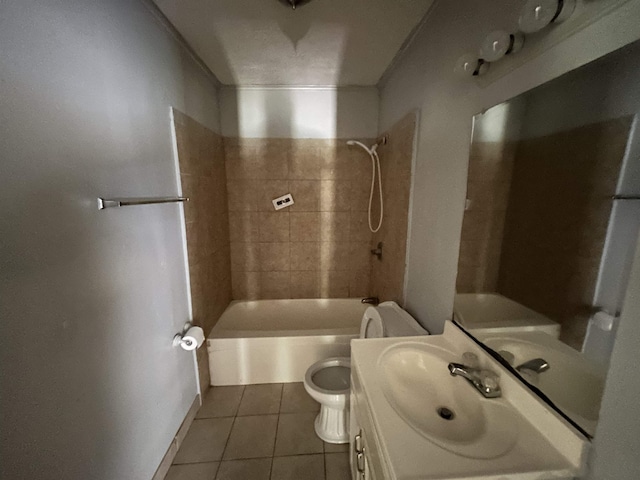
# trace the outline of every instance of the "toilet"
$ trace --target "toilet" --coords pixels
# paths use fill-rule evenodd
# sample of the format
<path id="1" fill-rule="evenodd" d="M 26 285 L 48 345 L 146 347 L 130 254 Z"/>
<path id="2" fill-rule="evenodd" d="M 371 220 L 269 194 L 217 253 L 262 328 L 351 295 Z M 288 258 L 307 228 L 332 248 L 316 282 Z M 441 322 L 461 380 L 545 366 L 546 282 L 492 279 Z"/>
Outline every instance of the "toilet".
<path id="1" fill-rule="evenodd" d="M 310 366 L 306 372 L 304 380 L 304 387 L 308 394 L 321 405 L 321 409 L 314 422 L 315 432 L 322 440 L 328 443 L 338 444 L 349 443 L 349 417 L 350 373 L 350 357 L 332 357 L 317 362 Z M 361 323 L 360 338 L 376 338 L 425 335 L 429 334 L 413 317 L 394 302 L 390 301 L 366 308 Z"/>

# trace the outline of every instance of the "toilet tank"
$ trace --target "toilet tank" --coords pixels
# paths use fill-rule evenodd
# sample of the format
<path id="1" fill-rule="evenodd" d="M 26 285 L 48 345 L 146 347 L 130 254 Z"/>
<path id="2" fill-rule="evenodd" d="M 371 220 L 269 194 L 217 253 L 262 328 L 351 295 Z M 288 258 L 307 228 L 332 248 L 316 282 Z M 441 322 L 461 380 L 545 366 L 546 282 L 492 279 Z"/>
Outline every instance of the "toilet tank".
<path id="1" fill-rule="evenodd" d="M 412 316 L 393 301 L 388 301 L 375 306 L 368 307 L 364 313 L 361 326 L 360 338 L 371 338 L 392 337 L 426 335 L 430 334 Z"/>

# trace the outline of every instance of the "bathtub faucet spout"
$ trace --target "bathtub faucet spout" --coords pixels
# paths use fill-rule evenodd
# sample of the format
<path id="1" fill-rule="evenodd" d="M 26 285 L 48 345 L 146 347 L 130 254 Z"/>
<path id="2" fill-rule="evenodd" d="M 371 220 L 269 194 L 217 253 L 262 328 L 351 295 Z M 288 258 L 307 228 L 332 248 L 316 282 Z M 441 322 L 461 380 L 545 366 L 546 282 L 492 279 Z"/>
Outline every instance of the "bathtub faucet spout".
<path id="1" fill-rule="evenodd" d="M 366 304 L 370 304 L 374 305 L 374 306 L 379 304 L 379 298 L 377 297 L 366 297 L 361 300 L 361 303 Z"/>

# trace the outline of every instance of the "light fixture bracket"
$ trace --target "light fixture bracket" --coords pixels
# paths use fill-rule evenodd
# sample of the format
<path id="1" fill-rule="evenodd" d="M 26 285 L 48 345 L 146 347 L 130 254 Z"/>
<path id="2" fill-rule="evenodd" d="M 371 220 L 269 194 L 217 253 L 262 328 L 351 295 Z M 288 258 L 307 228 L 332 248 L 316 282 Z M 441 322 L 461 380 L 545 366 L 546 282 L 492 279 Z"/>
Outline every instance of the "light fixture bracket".
<path id="1" fill-rule="evenodd" d="M 282 3 L 292 8 L 292 10 L 296 10 L 297 7 L 301 6 L 310 2 L 312 0 L 278 0 Z"/>

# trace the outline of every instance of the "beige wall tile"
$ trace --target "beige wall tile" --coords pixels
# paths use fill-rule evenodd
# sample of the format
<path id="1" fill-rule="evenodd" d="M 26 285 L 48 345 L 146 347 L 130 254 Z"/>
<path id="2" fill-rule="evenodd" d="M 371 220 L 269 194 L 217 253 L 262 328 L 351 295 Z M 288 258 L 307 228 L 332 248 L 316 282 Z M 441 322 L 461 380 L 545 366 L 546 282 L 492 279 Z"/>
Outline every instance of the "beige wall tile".
<path id="1" fill-rule="evenodd" d="M 341 242 L 320 242 L 320 269 L 333 271 L 348 270 L 350 267 L 350 247 L 349 243 Z"/>
<path id="2" fill-rule="evenodd" d="M 375 234 L 368 236 L 368 222 L 365 208 L 360 214 L 352 209 L 351 242 L 369 240 L 370 249 L 380 241 L 384 243 L 382 261 L 373 257 L 369 258 L 371 269 L 369 294 L 378 296 L 382 300 L 394 300 L 401 304 L 403 292 L 409 201 L 411 179 L 410 175 L 413 151 L 413 141 L 415 130 L 415 113 L 410 113 L 397 123 L 388 131 L 389 141 L 387 145 L 380 147 L 379 152 L 383 177 L 384 218 L 381 229 Z M 375 190 L 372 212 L 372 224 L 377 227 L 380 209 Z M 365 261 L 362 247 L 355 246 L 353 262 L 363 265 Z M 365 202 L 364 192 L 360 191 L 358 205 L 360 209 Z M 361 175 L 371 179 L 371 173 L 366 174 L 364 166 Z M 354 286 L 359 286 L 365 284 L 354 279 Z M 365 201 L 368 207 L 368 195 Z M 357 260 L 358 254 L 362 256 Z M 362 267 L 362 271 L 367 271 Z"/>
<path id="3" fill-rule="evenodd" d="M 259 243 L 260 253 L 260 269 L 265 272 L 274 271 L 284 271 L 288 272 L 290 269 L 290 246 L 289 242 L 284 242 L 280 243 Z"/>
<path id="4" fill-rule="evenodd" d="M 320 261 L 320 242 L 290 242 L 290 248 L 291 262 L 290 266 L 292 271 L 315 271 L 319 269 Z"/>
<path id="5" fill-rule="evenodd" d="M 199 206 L 196 197 L 192 198 L 197 190 L 199 179 L 199 177 L 188 174 L 181 174 L 181 183 L 183 194 L 184 195 L 190 198 L 190 201 L 184 203 L 185 217 L 185 222 L 194 222 L 198 220 Z"/>
<path id="6" fill-rule="evenodd" d="M 356 180 L 364 178 L 371 182 L 372 163 L 371 158 L 365 151 L 360 148 L 352 147 L 348 146 L 347 149 L 349 153 L 346 159 L 349 163 L 352 174 L 351 179 Z M 375 139 L 360 139 L 364 144 L 370 146 L 374 143 Z"/>
<path id="7" fill-rule="evenodd" d="M 258 185 L 257 209 L 260 211 L 271 212 L 275 212 L 275 209 L 273 205 L 272 200 L 290 192 L 288 180 L 264 180 Z M 293 201 L 297 201 L 295 197 Z"/>
<path id="8" fill-rule="evenodd" d="M 209 363 L 208 352 L 206 348 L 199 348 L 196 352 L 197 363 L 200 386 L 201 386 L 201 394 L 204 396 L 209 388 L 211 382 L 210 377 Z"/>
<path id="9" fill-rule="evenodd" d="M 370 288 L 371 274 L 370 267 L 358 270 L 354 270 L 350 272 L 349 281 L 349 297 L 366 297 L 370 296 Z"/>
<path id="10" fill-rule="evenodd" d="M 288 179 L 289 157 L 289 140 L 285 139 L 255 139 L 255 149 L 252 150 L 252 156 L 251 160 L 255 165 L 254 178 L 259 179 Z"/>
<path id="11" fill-rule="evenodd" d="M 290 239 L 293 242 L 308 241 L 317 241 L 319 238 L 320 214 L 316 212 L 292 212 L 290 215 Z"/>
<path id="12" fill-rule="evenodd" d="M 319 272 L 319 284 L 320 296 L 323 298 L 345 298 L 349 297 L 349 291 L 350 273 L 348 270 L 336 271 L 323 270 Z"/>
<path id="13" fill-rule="evenodd" d="M 268 272 L 262 272 L 260 278 L 261 298 L 268 299 L 283 299 L 290 298 L 290 272 L 288 271 L 281 272 L 277 271 L 270 271 Z"/>
<path id="14" fill-rule="evenodd" d="M 371 171 L 369 173 L 359 178 L 352 181 L 351 194 L 351 211 L 368 211 L 368 207 L 371 188 Z M 374 195 L 379 192 L 374 191 Z"/>
<path id="15" fill-rule="evenodd" d="M 372 234 L 369 228 L 368 217 L 368 212 L 350 212 L 349 233 L 349 240 L 355 242 L 371 242 Z M 372 220 L 374 228 L 377 226 L 379 219 L 375 216 Z"/>
<path id="16" fill-rule="evenodd" d="M 231 271 L 259 271 L 261 268 L 261 256 L 260 248 L 261 244 L 257 243 L 241 242 L 233 242 L 230 250 L 231 258 Z"/>
<path id="17" fill-rule="evenodd" d="M 322 180 L 320 190 L 320 211 L 350 211 L 351 207 L 351 188 L 352 182 L 348 180 Z"/>
<path id="18" fill-rule="evenodd" d="M 349 269 L 353 271 L 363 271 L 371 268 L 371 259 L 374 258 L 370 251 L 372 246 L 368 243 L 352 243 L 349 244 Z"/>
<path id="19" fill-rule="evenodd" d="M 256 212 L 232 212 L 229 216 L 229 238 L 231 242 L 257 242 L 259 239 L 259 214 Z"/>
<path id="20" fill-rule="evenodd" d="M 320 178 L 327 180 L 336 179 L 340 178 L 345 179 L 345 177 L 341 175 L 342 171 L 337 168 L 341 166 L 337 154 L 336 147 L 332 145 L 324 145 L 319 147 L 319 152 L 321 160 L 320 163 Z M 342 170 L 346 171 L 346 167 L 342 165 Z"/>
<path id="21" fill-rule="evenodd" d="M 232 298 L 235 300 L 245 299 L 250 300 L 261 298 L 260 279 L 260 272 L 239 272 L 232 272 Z"/>
<path id="22" fill-rule="evenodd" d="M 205 335 L 209 334 L 221 314 L 230 302 L 232 293 L 229 239 L 229 223 L 226 182 L 225 158 L 222 137 L 209 130 L 191 118 L 174 110 L 178 156 L 183 194 L 191 199 L 185 205 L 185 214 L 191 300 L 193 308 L 192 321 L 204 329 Z M 205 391 L 210 382 L 206 349 L 200 349 L 197 353 L 197 365 L 201 385 Z"/>
<path id="23" fill-rule="evenodd" d="M 263 212 L 259 213 L 260 222 L 259 229 L 259 238 L 261 242 L 288 242 L 290 238 L 289 229 L 290 231 L 290 215 L 288 212 L 278 211 L 276 212 Z"/>
<path id="24" fill-rule="evenodd" d="M 228 209 L 228 235 L 233 245 L 229 262 L 233 269 L 232 294 L 235 299 L 247 294 L 252 298 L 268 298 L 272 293 L 280 298 L 285 290 L 292 296 L 299 297 L 304 294 L 319 296 L 322 289 L 333 297 L 348 297 L 350 288 L 359 295 L 369 287 L 361 260 L 365 256 L 357 255 L 355 260 L 350 258 L 351 234 L 355 228 L 349 212 L 366 212 L 370 177 L 370 159 L 363 150 L 349 148 L 343 140 L 289 139 L 246 139 L 230 138 L 224 140 L 224 151 L 226 155 Z M 261 276 L 259 281 L 248 270 L 289 274 L 285 287 L 265 291 Z M 294 195 L 295 205 L 283 211 L 274 212 L 271 199 L 290 192 Z M 358 232 L 355 239 L 363 244 L 371 240 L 371 234 Z M 214 226 L 207 235 L 217 238 L 213 244 L 225 233 L 218 230 Z M 355 265 L 359 268 L 358 277 L 345 273 Z M 220 202 L 207 193 L 208 201 L 215 206 Z M 194 218 L 202 217 L 203 212 L 194 212 Z M 331 272 L 323 277 L 319 270 Z M 207 184 L 202 190 L 212 190 Z M 204 248 L 214 248 L 205 244 Z"/>
<path id="25" fill-rule="evenodd" d="M 295 203 L 288 209 L 292 212 L 316 212 L 320 210 L 320 182 L 316 180 L 294 180 L 289 182 L 289 187 L 288 191 L 292 194 Z"/>
<path id="26" fill-rule="evenodd" d="M 291 148 L 289 162 L 289 179 L 312 180 L 316 180 L 320 179 L 321 165 L 322 163 L 321 150 L 316 144 L 303 140 L 294 140 Z"/>
<path id="27" fill-rule="evenodd" d="M 252 180 L 227 180 L 228 202 L 228 208 L 229 212 L 246 211 L 257 211 L 257 202 L 260 183 Z"/>
<path id="28" fill-rule="evenodd" d="M 629 133 L 631 118 L 627 117 L 581 127 L 519 142 L 516 152 L 501 249 L 497 291 L 561 323 L 563 331 L 561 335 L 579 349 L 588 319 L 584 312 L 592 300 L 612 204 L 608 196 L 615 188 Z"/>
<path id="29" fill-rule="evenodd" d="M 227 179 L 239 180 L 242 179 L 256 179 L 261 178 L 260 169 L 260 162 L 257 156 L 257 148 L 249 146 L 225 145 Z"/>
<path id="30" fill-rule="evenodd" d="M 291 287 L 290 294 L 291 298 L 317 298 L 320 292 L 319 285 L 319 277 L 317 271 L 291 271 L 290 282 L 291 280 Z"/>
<path id="31" fill-rule="evenodd" d="M 324 242 L 348 242 L 350 238 L 350 212 L 320 212 L 320 223 L 319 227 L 320 233 L 320 240 Z"/>

